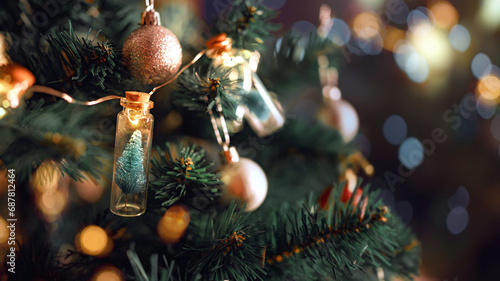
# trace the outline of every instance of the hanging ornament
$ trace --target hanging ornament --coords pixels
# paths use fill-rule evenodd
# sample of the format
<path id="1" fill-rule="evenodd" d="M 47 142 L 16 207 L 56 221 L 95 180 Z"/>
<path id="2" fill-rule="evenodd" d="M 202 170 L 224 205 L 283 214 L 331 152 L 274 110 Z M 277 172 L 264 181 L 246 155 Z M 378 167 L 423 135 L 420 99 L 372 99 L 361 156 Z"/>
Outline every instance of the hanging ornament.
<path id="1" fill-rule="evenodd" d="M 267 136 L 273 133 L 284 125 L 285 119 L 281 106 L 276 98 L 271 96 L 256 73 L 260 59 L 260 55 L 257 51 L 253 52 L 243 49 L 235 49 L 231 48 L 230 41 L 225 34 L 219 34 L 206 43 L 208 49 L 213 51 L 207 52 L 207 56 L 214 58 L 210 67 L 220 67 L 229 71 L 229 80 L 237 81 L 238 85 L 241 90 L 242 105 L 235 110 L 240 123 L 244 117 L 258 136 L 263 137 Z M 237 131 L 242 127 L 235 126 Z"/>
<path id="2" fill-rule="evenodd" d="M 141 20 L 141 27 L 131 33 L 123 44 L 123 55 L 125 63 L 132 76 L 137 80 L 145 84 L 154 85 L 160 84 L 174 77 L 181 65 L 182 61 L 182 48 L 176 36 L 169 30 L 161 25 L 159 15 L 154 9 L 153 4 L 147 1 L 147 9 L 142 13 Z"/>
<path id="3" fill-rule="evenodd" d="M 31 87 L 35 82 L 35 78 L 33 74 L 26 68 L 18 64 L 8 64 L 0 66 L 0 119 L 5 115 L 6 109 L 11 108 L 15 108 L 19 106 L 22 97 L 25 93 L 27 89 Z"/>
<path id="4" fill-rule="evenodd" d="M 250 159 L 246 158 L 240 158 L 235 148 L 231 147 L 223 151 L 224 155 L 225 164 L 220 172 L 221 180 L 224 184 L 222 191 L 222 195 L 223 201 L 228 202 L 235 200 L 241 204 L 241 205 L 246 204 L 245 211 L 252 211 L 258 208 L 265 200 L 267 193 L 268 185 L 266 176 L 262 168 L 256 163 Z"/>
<path id="5" fill-rule="evenodd" d="M 236 200 L 242 206 L 246 204 L 245 211 L 252 211 L 258 208 L 264 201 L 268 190 L 267 178 L 264 172 L 260 166 L 252 160 L 245 158 L 240 158 L 236 148 L 228 146 L 230 142 L 228 129 L 222 111 L 222 107 L 219 99 L 217 97 L 216 102 L 216 110 L 219 114 L 219 118 L 214 117 L 214 112 L 209 111 L 211 121 L 217 141 L 223 149 L 222 154 L 222 167 L 220 170 L 221 181 L 225 184 L 222 188 L 222 202 L 227 203 Z M 223 131 L 224 141 L 219 130 L 219 124 Z"/>
<path id="6" fill-rule="evenodd" d="M 324 85 L 322 90 L 323 98 L 323 105 L 318 114 L 318 119 L 327 125 L 332 127 L 338 130 L 342 136 L 345 143 L 351 142 L 357 134 L 359 127 L 359 120 L 358 115 L 354 107 L 347 101 L 341 98 L 341 93 L 338 87 L 338 73 L 335 67 L 328 67 L 328 59 L 324 56 L 320 56 L 318 59 L 320 79 L 321 83 Z"/>
<path id="7" fill-rule="evenodd" d="M 121 104 L 124 110 L 118 114 L 116 130 L 114 159 L 113 182 L 112 186 L 110 210 L 115 214 L 128 217 L 141 215 L 146 211 L 147 190 L 147 179 L 152 139 L 152 132 L 154 117 L 148 112 L 153 106 L 153 102 L 150 101 L 150 95 L 146 93 L 136 92 L 126 92 L 126 97 L 121 99 Z"/>

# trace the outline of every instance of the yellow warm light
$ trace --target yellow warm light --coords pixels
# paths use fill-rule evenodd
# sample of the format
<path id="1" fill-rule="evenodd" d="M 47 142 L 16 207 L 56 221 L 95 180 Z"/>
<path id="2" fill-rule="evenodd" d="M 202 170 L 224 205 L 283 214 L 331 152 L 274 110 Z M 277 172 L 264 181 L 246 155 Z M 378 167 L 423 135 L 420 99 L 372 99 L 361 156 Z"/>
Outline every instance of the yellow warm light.
<path id="1" fill-rule="evenodd" d="M 120 271 L 120 270 L 113 266 L 105 266 L 97 271 L 94 275 L 92 279 L 92 281 L 123 281 L 122 275 Z"/>
<path id="2" fill-rule="evenodd" d="M 373 12 L 364 12 L 359 14 L 354 18 L 353 25 L 353 30 L 356 36 L 363 39 L 372 39 L 379 35 L 381 31 L 382 27 L 382 23 L 381 19 L 379 15 Z"/>
<path id="3" fill-rule="evenodd" d="M 488 28 L 489 29 L 495 29 L 499 27 L 500 25 L 500 18 L 498 15 L 500 12 L 500 1 L 496 0 L 484 0 L 480 6 L 479 14 L 479 18 L 484 27 Z"/>
<path id="4" fill-rule="evenodd" d="M 435 25 L 445 30 L 449 30 L 458 23 L 459 19 L 459 15 L 457 10 L 452 4 L 447 1 L 440 1 L 433 4 L 430 8 L 431 13 L 434 15 Z"/>
<path id="5" fill-rule="evenodd" d="M 86 254 L 94 256 L 98 256 L 104 254 L 108 247 L 109 241 L 107 233 L 100 227 L 95 225 L 90 225 L 85 228 L 79 235 L 79 243 L 82 251 Z"/>
<path id="6" fill-rule="evenodd" d="M 0 218 L 0 246 L 1 246 L 7 243 L 9 236 L 9 230 L 7 227 L 7 221 L 1 217 Z"/>
<path id="7" fill-rule="evenodd" d="M 347 183 L 347 187 L 350 192 L 352 193 L 354 190 L 357 184 L 357 177 L 353 170 L 351 169 L 347 169 L 345 172 L 345 179 Z"/>
<path id="8" fill-rule="evenodd" d="M 485 99 L 486 100 L 496 100 L 499 98 L 500 94 L 500 80 L 497 76 L 490 74 L 483 77 L 478 81 L 476 89 L 476 95 L 481 97 Z"/>
<path id="9" fill-rule="evenodd" d="M 452 50 L 450 44 L 449 44 L 447 35 L 443 32 L 425 23 L 421 23 L 415 28 L 416 32 L 409 33 L 409 40 L 419 55 L 420 54 L 425 59 L 431 68 L 438 69 L 446 69 L 450 64 L 452 60 Z"/>
<path id="10" fill-rule="evenodd" d="M 190 220 L 190 215 L 188 211 L 184 208 L 180 206 L 173 206 L 168 209 L 158 223 L 157 229 L 159 237 L 166 243 L 171 244 L 178 242 L 184 234 L 189 224 Z"/>
<path id="11" fill-rule="evenodd" d="M 35 189 L 39 192 L 54 192 L 57 190 L 59 181 L 62 175 L 58 166 L 54 162 L 50 161 L 43 161 L 35 171 L 32 178 L 32 184 Z"/>
<path id="12" fill-rule="evenodd" d="M 385 32 L 384 36 L 383 47 L 386 50 L 391 52 L 395 52 L 396 43 L 401 40 L 405 40 L 405 32 L 402 30 L 398 28 L 388 25 L 385 28 Z"/>
<path id="13" fill-rule="evenodd" d="M 41 211 L 49 218 L 60 215 L 59 214 L 63 211 L 66 206 L 67 200 L 63 193 L 58 190 L 52 192 L 43 192 L 39 198 L 38 202 L 38 206 Z"/>
<path id="14" fill-rule="evenodd" d="M 6 111 L 3 107 L 0 107 L 0 119 L 1 119 L 5 116 L 7 112 Z"/>

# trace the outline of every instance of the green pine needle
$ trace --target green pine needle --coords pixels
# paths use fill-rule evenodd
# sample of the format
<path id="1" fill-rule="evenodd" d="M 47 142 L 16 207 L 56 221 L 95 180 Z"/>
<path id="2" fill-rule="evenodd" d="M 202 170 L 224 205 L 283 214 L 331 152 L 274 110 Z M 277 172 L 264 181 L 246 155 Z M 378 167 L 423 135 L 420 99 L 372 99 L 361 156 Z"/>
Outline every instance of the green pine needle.
<path id="1" fill-rule="evenodd" d="M 264 233 L 260 230 L 261 225 L 255 220 L 250 218 L 248 213 L 244 213 L 242 208 L 238 210 L 237 204 L 233 202 L 227 209 L 211 217 L 204 226 L 196 226 L 195 221 L 190 225 L 191 231 L 199 235 L 196 240 L 187 242 L 185 249 L 181 256 L 189 260 L 187 267 L 193 276 L 201 275 L 203 281 L 210 281 L 229 280 L 236 281 L 263 280 L 262 276 L 265 275 L 263 264 L 264 244 L 260 236 Z M 205 216 L 199 220 L 202 222 L 206 220 Z"/>
<path id="2" fill-rule="evenodd" d="M 187 70 L 181 74 L 177 80 L 177 86 L 174 95 L 174 100 L 177 105 L 184 107 L 192 111 L 196 111 L 206 113 L 211 111 L 215 111 L 216 101 L 220 100 L 224 117 L 229 120 L 236 119 L 235 111 L 241 100 L 240 95 L 241 89 L 237 87 L 237 80 L 232 80 L 228 79 L 231 69 L 225 69 L 221 67 L 212 68 L 211 66 L 205 75 L 201 76 L 198 72 Z"/>
<path id="3" fill-rule="evenodd" d="M 152 188 L 156 194 L 156 199 L 163 201 L 162 205 L 167 207 L 177 203 L 180 201 L 196 209 L 203 209 L 216 202 L 214 200 L 220 196 L 219 186 L 221 185 L 217 174 L 211 171 L 212 163 L 207 163 L 205 157 L 205 151 L 202 149 L 198 149 L 196 145 L 180 148 L 166 143 L 167 150 L 165 151 L 158 147 L 157 148 L 151 159 L 152 168 L 151 173 L 157 178 L 150 183 Z"/>
<path id="4" fill-rule="evenodd" d="M 272 32 L 277 30 L 281 27 L 276 24 L 272 24 L 268 21 L 276 15 L 275 11 L 266 7 L 260 0 L 237 0 L 226 10 L 220 12 L 215 23 L 213 24 L 212 35 L 216 35 L 222 33 L 226 33 L 228 37 L 234 41 L 232 43 L 234 48 L 240 48 L 250 50 L 262 50 L 264 47 L 264 41 L 270 37 Z"/>

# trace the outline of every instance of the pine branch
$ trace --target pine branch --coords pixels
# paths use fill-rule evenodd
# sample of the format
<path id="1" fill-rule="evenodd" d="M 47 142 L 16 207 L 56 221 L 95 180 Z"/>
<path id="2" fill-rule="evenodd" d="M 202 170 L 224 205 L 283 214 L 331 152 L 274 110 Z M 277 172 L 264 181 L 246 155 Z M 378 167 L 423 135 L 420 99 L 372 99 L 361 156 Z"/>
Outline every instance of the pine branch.
<path id="1" fill-rule="evenodd" d="M 221 33 L 226 33 L 228 37 L 233 40 L 233 47 L 245 49 L 252 51 L 256 50 L 260 50 L 264 48 L 263 41 L 271 36 L 271 32 L 277 30 L 281 27 L 276 24 L 272 24 L 268 21 L 275 16 L 275 11 L 268 8 L 259 0 L 235 0 L 228 10 L 227 10 L 217 17 L 217 21 L 213 24 L 212 33 L 213 36 Z"/>
<path id="2" fill-rule="evenodd" d="M 205 150 L 196 148 L 196 145 L 181 148 L 166 143 L 167 150 L 165 151 L 158 147 L 157 148 L 151 159 L 152 168 L 151 173 L 157 178 L 151 182 L 151 188 L 156 192 L 156 199 L 163 201 L 162 205 L 167 207 L 177 203 L 181 202 L 197 209 L 203 208 L 214 203 L 216 198 L 220 196 L 219 186 L 221 185 L 217 174 L 211 171 L 212 163 L 207 163 L 205 157 Z"/>
<path id="3" fill-rule="evenodd" d="M 45 107 L 43 102 L 39 102 L 30 110 L 25 112 L 16 122 L 0 121 L 0 126 L 3 136 L 0 140 L 0 158 L 5 166 L 15 168 L 20 181 L 28 180 L 32 171 L 45 160 L 54 160 L 63 173 L 76 180 L 84 177 L 83 172 L 87 172 L 98 180 L 101 176 L 100 172 L 110 163 L 111 155 L 103 146 L 110 144 L 111 140 L 96 128 L 97 118 L 100 118 L 99 106 L 89 108 L 68 104 L 64 101 L 59 101 Z"/>
<path id="4" fill-rule="evenodd" d="M 244 213 L 243 209 L 237 210 L 237 206 L 233 201 L 227 209 L 213 216 L 206 221 L 206 217 L 201 217 L 199 221 L 206 224 L 196 226 L 196 222 L 191 223 L 189 232 L 200 235 L 194 240 L 187 242 L 184 251 L 180 256 L 190 261 L 186 267 L 193 279 L 198 275 L 201 275 L 202 279 L 207 281 L 230 280 L 238 281 L 257 280 L 263 280 L 261 276 L 265 274 L 263 267 L 263 255 L 264 245 L 260 237 L 263 233 L 260 229 L 260 224 L 256 221 L 250 218 L 248 213 Z"/>
<path id="5" fill-rule="evenodd" d="M 367 200 L 366 205 L 361 203 L 356 206 L 351 205 L 352 197 L 346 205 L 340 202 L 340 188 L 333 188 L 335 201 L 329 211 L 323 211 L 311 202 L 300 208 L 292 208 L 286 205 L 278 211 L 274 213 L 266 229 L 268 245 L 268 256 L 266 260 L 271 269 L 278 266 L 277 270 L 290 270 L 301 276 L 325 276 L 330 275 L 337 279 L 343 280 L 348 278 L 358 271 L 371 267 L 376 268 L 382 266 L 389 267 L 391 258 L 399 247 L 395 241 L 397 234 L 391 226 L 392 217 L 386 208 L 382 206 L 380 201 L 373 203 L 374 193 L 367 194 L 368 188 L 365 187 L 360 202 Z"/>
<path id="6" fill-rule="evenodd" d="M 199 72 L 193 72 L 187 69 L 177 80 L 177 86 L 174 95 L 174 100 L 177 105 L 185 107 L 190 110 L 206 113 L 211 111 L 215 111 L 216 101 L 218 98 L 220 100 L 224 117 L 230 120 L 236 119 L 235 111 L 241 99 L 240 94 L 241 89 L 237 87 L 237 80 L 229 80 L 230 69 L 225 70 L 221 67 L 214 68 L 210 67 L 205 76 L 200 76 Z"/>

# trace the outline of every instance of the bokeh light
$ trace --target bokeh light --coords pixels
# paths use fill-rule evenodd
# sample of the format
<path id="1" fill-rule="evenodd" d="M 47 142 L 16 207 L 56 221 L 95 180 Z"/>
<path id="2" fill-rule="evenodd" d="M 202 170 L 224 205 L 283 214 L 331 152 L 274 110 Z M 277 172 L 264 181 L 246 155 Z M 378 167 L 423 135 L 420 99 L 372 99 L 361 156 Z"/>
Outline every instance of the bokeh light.
<path id="1" fill-rule="evenodd" d="M 339 18 L 332 18 L 331 20 L 333 21 L 332 26 L 328 34 L 328 38 L 334 43 L 339 46 L 343 46 L 347 44 L 349 41 L 351 37 L 351 32 L 348 25 L 341 19 Z"/>
<path id="2" fill-rule="evenodd" d="M 480 96 L 488 100 L 496 100 L 499 98 L 500 94 L 500 80 L 497 76 L 489 74 L 481 78 L 477 83 L 476 90 L 476 94 L 478 97 Z"/>
<path id="3" fill-rule="evenodd" d="M 451 197 L 449 198 L 448 203 L 449 208 L 452 209 L 459 207 L 467 208 L 468 207 L 470 198 L 469 197 L 469 193 L 465 187 L 463 186 L 459 186 Z"/>
<path id="4" fill-rule="evenodd" d="M 409 169 L 413 169 L 420 165 L 423 161 L 424 157 L 424 151 L 423 146 L 419 140 L 414 137 L 409 137 L 400 145 L 398 153 L 398 157 L 402 164 Z"/>
<path id="5" fill-rule="evenodd" d="M 487 74 L 491 73 L 492 65 L 490 58 L 485 54 L 483 53 L 479 53 L 474 56 L 474 57 L 471 63 L 471 70 L 475 78 L 478 79 Z"/>
<path id="6" fill-rule="evenodd" d="M 34 172 L 31 181 L 32 185 L 36 190 L 38 192 L 53 192 L 57 190 L 59 181 L 61 179 L 62 175 L 60 170 L 56 163 L 52 161 L 43 161 L 37 168 Z"/>
<path id="7" fill-rule="evenodd" d="M 98 201 L 102 196 L 104 189 L 99 183 L 95 181 L 95 179 L 92 180 L 89 176 L 85 175 L 84 178 L 79 180 L 74 183 L 75 188 L 77 193 L 81 199 L 88 203 L 94 203 Z"/>
<path id="8" fill-rule="evenodd" d="M 89 225 L 83 229 L 77 238 L 77 243 L 80 247 L 83 253 L 94 256 L 103 256 L 107 254 L 111 250 L 110 244 L 111 242 L 107 234 L 101 227 L 94 225 Z"/>
<path id="9" fill-rule="evenodd" d="M 390 144 L 397 145 L 401 143 L 406 138 L 407 134 L 407 126 L 405 120 L 400 116 L 395 114 L 388 117 L 385 121 L 383 125 L 383 134 L 385 138 Z"/>
<path id="10" fill-rule="evenodd" d="M 122 281 L 124 280 L 122 276 L 122 274 L 119 269 L 115 267 L 110 265 L 106 265 L 97 270 L 93 276 L 91 280 L 94 281 Z"/>
<path id="11" fill-rule="evenodd" d="M 353 23 L 352 30 L 353 28 L 354 33 L 358 38 L 365 39 L 372 39 L 380 35 L 382 27 L 382 22 L 380 16 L 374 12 L 368 11 L 370 12 L 363 12 L 359 14 L 354 18 Z"/>
<path id="12" fill-rule="evenodd" d="M 418 54 L 420 54 L 427 62 L 431 68 L 440 70 L 445 69 L 449 66 L 452 60 L 452 56 L 451 47 L 448 41 L 447 35 L 442 31 L 435 28 L 425 21 L 419 21 L 408 34 L 408 40 L 414 47 Z"/>
<path id="13" fill-rule="evenodd" d="M 498 16 L 500 13 L 500 1 L 496 0 L 483 0 L 481 5 L 480 6 L 479 14 L 479 18 L 484 27 L 490 29 L 495 29 L 499 27 L 500 25 L 500 17 Z"/>
<path id="14" fill-rule="evenodd" d="M 439 1 L 434 3 L 430 6 L 430 10 L 433 14 L 436 26 L 443 29 L 448 30 L 452 27 L 458 23 L 459 17 L 459 13 L 453 5 L 447 1 Z"/>
<path id="15" fill-rule="evenodd" d="M 456 235 L 459 234 L 464 231 L 468 224 L 469 216 L 467 211 L 464 207 L 460 206 L 453 208 L 449 213 L 447 217 L 446 222 L 447 227 L 450 232 L 451 233 Z"/>
<path id="16" fill-rule="evenodd" d="M 385 28 L 383 43 L 383 48 L 388 51 L 393 52 L 395 51 L 396 43 L 401 40 L 405 40 L 405 33 L 404 31 L 400 29 L 390 25 L 386 25 Z"/>
<path id="17" fill-rule="evenodd" d="M 0 217 L 0 247 L 7 243 L 9 236 L 9 230 L 7 227 L 8 225 L 6 220 L 2 217 Z"/>
<path id="18" fill-rule="evenodd" d="M 181 206 L 172 206 L 167 210 L 158 223 L 157 227 L 157 231 L 159 236 L 165 243 L 169 244 L 173 244 L 178 242 L 183 236 L 190 222 L 190 215 L 189 211 L 185 208 Z"/>
<path id="19" fill-rule="evenodd" d="M 52 220 L 58 216 L 62 212 L 66 206 L 67 201 L 66 197 L 61 191 L 57 190 L 53 192 L 42 192 L 38 199 L 37 204 L 39 208 L 43 213 L 47 219 Z"/>
<path id="20" fill-rule="evenodd" d="M 495 139 L 500 141 L 500 114 L 498 114 L 492 119 L 491 124 L 491 128 L 490 126 L 491 132 L 492 134 Z"/>
<path id="21" fill-rule="evenodd" d="M 469 47 L 471 42 L 471 37 L 469 31 L 463 26 L 459 24 L 453 26 L 449 33 L 448 38 L 452 47 L 456 50 L 461 52 L 465 52 Z"/>
<path id="22" fill-rule="evenodd" d="M 420 55 L 416 53 L 414 53 L 409 56 L 404 69 L 409 78 L 413 81 L 417 83 L 421 83 L 425 81 L 428 77 L 429 73 L 429 66 L 425 58 Z"/>
<path id="23" fill-rule="evenodd" d="M 485 119 L 490 119 L 495 114 L 496 108 L 496 102 L 491 100 L 485 99 L 484 97 L 480 96 L 477 98 L 476 107 L 477 111 L 480 116 Z"/>
<path id="24" fill-rule="evenodd" d="M 382 8 L 385 3 L 385 0 L 357 0 L 357 1 L 364 9 L 377 10 L 381 8 Z"/>
<path id="25" fill-rule="evenodd" d="M 286 4 L 286 0 L 265 0 L 263 1 L 264 5 L 265 5 L 270 8 L 276 10 L 281 8 Z"/>
<path id="26" fill-rule="evenodd" d="M 313 24 L 311 22 L 302 20 L 303 21 L 298 21 L 293 24 L 291 28 L 292 33 L 294 33 L 298 35 L 300 35 L 305 39 L 307 39 L 311 33 L 317 32 L 316 31 L 316 26 Z"/>
<path id="27" fill-rule="evenodd" d="M 423 35 L 433 29 L 433 26 L 431 20 L 426 12 L 423 11 L 418 9 L 416 9 L 411 11 L 408 15 L 407 22 L 409 31 L 413 33 L 420 33 Z"/>

